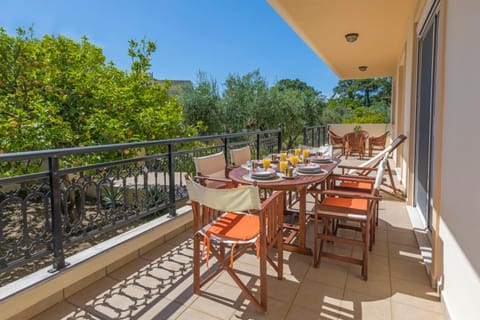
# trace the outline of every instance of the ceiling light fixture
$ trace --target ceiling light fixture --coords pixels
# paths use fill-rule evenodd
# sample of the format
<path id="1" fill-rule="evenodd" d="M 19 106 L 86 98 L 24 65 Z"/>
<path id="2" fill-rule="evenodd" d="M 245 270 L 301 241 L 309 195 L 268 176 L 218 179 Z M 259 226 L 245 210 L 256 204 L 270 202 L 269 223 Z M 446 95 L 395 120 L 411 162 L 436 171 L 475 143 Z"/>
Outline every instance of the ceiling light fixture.
<path id="1" fill-rule="evenodd" d="M 359 34 L 357 33 L 349 33 L 345 35 L 346 41 L 349 42 L 355 42 L 358 38 Z"/>
<path id="2" fill-rule="evenodd" d="M 362 72 L 363 72 L 367 71 L 368 67 L 369 66 L 361 65 L 363 66 L 359 66 L 358 69 Z"/>

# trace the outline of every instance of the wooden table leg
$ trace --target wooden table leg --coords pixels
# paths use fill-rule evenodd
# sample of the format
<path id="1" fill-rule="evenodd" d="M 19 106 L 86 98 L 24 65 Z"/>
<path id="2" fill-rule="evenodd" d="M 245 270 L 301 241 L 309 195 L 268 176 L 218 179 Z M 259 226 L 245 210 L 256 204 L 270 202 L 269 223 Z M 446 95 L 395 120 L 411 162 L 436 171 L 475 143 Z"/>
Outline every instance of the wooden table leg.
<path id="1" fill-rule="evenodd" d="M 284 249 L 290 251 L 296 252 L 307 255 L 312 255 L 312 252 L 311 248 L 306 247 L 306 200 L 307 188 L 305 187 L 297 191 L 299 199 L 299 204 L 298 225 L 284 224 L 284 227 L 292 232 L 294 232 L 298 235 L 297 240 L 298 244 L 291 243 L 291 240 L 294 238 L 291 233 L 290 236 L 284 239 L 288 241 L 284 244 Z"/>

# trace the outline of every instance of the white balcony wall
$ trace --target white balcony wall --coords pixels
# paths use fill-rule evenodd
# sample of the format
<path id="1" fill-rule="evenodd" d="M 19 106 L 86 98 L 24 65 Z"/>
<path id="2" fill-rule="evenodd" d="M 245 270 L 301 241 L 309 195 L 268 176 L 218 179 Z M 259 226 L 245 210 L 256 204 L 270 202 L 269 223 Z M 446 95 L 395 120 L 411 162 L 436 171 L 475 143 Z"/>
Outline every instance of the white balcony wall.
<path id="1" fill-rule="evenodd" d="M 478 247 L 480 240 L 479 228 L 480 224 L 480 203 L 478 199 L 480 192 L 478 162 L 480 151 L 476 146 L 476 131 L 480 117 L 479 98 L 480 44 L 477 40 L 480 27 L 480 0 L 458 0 L 454 1 L 446 1 L 446 8 L 444 78 L 444 91 L 443 142 L 440 202 L 441 213 L 440 226 L 440 237 L 443 247 L 438 253 L 442 255 L 443 267 L 443 295 L 448 311 L 453 319 L 479 319 L 478 304 L 480 300 L 480 251 Z"/>

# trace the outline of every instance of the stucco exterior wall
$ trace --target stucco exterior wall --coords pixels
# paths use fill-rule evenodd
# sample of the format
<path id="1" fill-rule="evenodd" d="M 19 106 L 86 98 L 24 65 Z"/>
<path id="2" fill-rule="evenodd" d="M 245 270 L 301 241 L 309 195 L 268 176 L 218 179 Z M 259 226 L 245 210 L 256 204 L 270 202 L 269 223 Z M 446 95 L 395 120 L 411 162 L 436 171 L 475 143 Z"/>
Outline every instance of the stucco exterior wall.
<path id="1" fill-rule="evenodd" d="M 443 266 L 443 275 L 442 294 L 449 313 L 454 319 L 479 319 L 478 304 L 480 300 L 480 251 L 479 247 L 480 237 L 479 229 L 480 223 L 480 203 L 478 199 L 480 192 L 478 162 L 480 151 L 476 146 L 476 130 L 480 116 L 479 100 L 480 46 L 477 33 L 480 29 L 480 0 L 450 0 L 445 2 L 445 20 L 444 83 L 443 102 L 444 106 L 442 164 L 441 178 L 442 184 L 440 199 L 440 238 L 442 246 L 439 252 L 442 256 Z"/>
<path id="2" fill-rule="evenodd" d="M 353 131 L 356 125 L 360 125 L 362 129 L 367 131 L 371 137 L 379 136 L 383 134 L 387 131 L 390 131 L 390 138 L 392 135 L 391 128 L 390 124 L 329 124 L 329 128 L 334 132 L 339 135 L 343 135 Z"/>

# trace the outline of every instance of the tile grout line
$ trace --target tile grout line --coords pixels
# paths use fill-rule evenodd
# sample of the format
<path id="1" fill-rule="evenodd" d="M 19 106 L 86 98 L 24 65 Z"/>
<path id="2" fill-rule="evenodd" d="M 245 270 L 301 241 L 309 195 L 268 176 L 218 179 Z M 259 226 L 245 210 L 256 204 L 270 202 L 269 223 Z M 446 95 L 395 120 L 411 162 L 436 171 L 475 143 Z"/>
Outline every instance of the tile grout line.
<path id="1" fill-rule="evenodd" d="M 293 295 L 289 305 L 288 308 L 288 310 L 283 319 L 286 319 L 290 313 L 291 310 L 297 297 L 301 287 L 302 287 L 303 284 L 305 279 L 306 279 L 306 276 L 310 270 L 310 268 L 313 268 L 313 264 L 309 264 L 309 266 L 307 272 L 304 273 L 302 280 L 301 278 L 300 284 L 296 290 L 295 294 Z M 292 254 L 294 254 L 293 252 Z M 314 252 L 313 254 L 315 254 Z"/>

